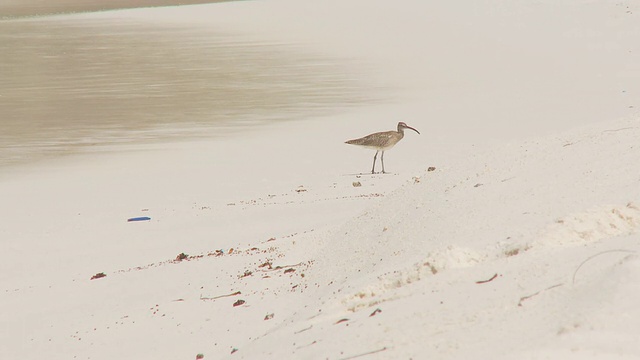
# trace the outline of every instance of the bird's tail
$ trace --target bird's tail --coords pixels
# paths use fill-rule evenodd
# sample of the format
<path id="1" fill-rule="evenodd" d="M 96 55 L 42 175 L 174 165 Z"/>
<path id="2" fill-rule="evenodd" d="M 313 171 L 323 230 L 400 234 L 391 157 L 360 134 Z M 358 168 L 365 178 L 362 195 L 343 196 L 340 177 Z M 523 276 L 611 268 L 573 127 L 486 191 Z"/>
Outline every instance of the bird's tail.
<path id="1" fill-rule="evenodd" d="M 359 145 L 361 144 L 361 139 L 351 139 L 353 140 L 349 140 L 345 141 L 346 144 Z"/>

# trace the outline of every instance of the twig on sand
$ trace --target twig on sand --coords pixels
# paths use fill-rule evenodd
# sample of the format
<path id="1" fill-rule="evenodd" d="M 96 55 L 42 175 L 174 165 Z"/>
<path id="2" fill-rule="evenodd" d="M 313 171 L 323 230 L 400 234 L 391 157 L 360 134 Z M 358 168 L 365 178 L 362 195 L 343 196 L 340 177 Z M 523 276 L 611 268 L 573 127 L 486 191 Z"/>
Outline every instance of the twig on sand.
<path id="1" fill-rule="evenodd" d="M 314 326 L 312 325 L 308 327 L 295 332 L 294 333 L 294 334 L 298 334 L 311 329 Z"/>
<path id="2" fill-rule="evenodd" d="M 576 269 L 573 274 L 572 280 L 572 284 L 575 284 L 576 276 L 578 272 L 585 263 L 586 263 L 594 258 L 604 254 L 617 252 L 632 253 L 636 253 L 636 251 L 623 249 L 612 249 L 614 250 L 609 250 L 598 253 L 589 257 L 582 262 Z"/>
<path id="3" fill-rule="evenodd" d="M 319 341 L 314 340 L 314 341 L 308 344 L 300 346 L 299 346 L 295 349 L 299 349 L 298 350 L 303 348 L 308 347 L 317 343 Z"/>
<path id="4" fill-rule="evenodd" d="M 242 292 L 239 291 L 229 294 L 222 295 L 214 297 L 203 297 L 201 294 L 200 299 L 201 300 L 203 301 L 208 300 L 215 300 L 221 298 L 234 296 L 242 294 L 240 293 Z"/>
<path id="5" fill-rule="evenodd" d="M 532 294 L 527 296 L 521 297 L 519 301 L 518 306 L 522 306 L 523 301 L 527 300 L 545 291 L 564 285 L 565 284 L 559 283 L 561 284 L 557 284 L 544 289 L 536 292 Z"/>
<path id="6" fill-rule="evenodd" d="M 492 277 L 486 280 L 484 280 L 476 281 L 476 284 L 482 284 L 490 282 L 498 277 L 498 275 L 496 272 Z"/>
<path id="7" fill-rule="evenodd" d="M 616 132 L 626 130 L 632 129 L 637 127 L 625 127 L 623 128 L 615 129 L 611 129 L 602 131 L 602 133 L 611 132 Z"/>
<path id="8" fill-rule="evenodd" d="M 360 354 L 339 359 L 342 360 L 346 360 L 353 359 L 369 355 L 381 352 L 387 350 L 387 347 L 383 347 L 383 348 L 375 350 Z"/>

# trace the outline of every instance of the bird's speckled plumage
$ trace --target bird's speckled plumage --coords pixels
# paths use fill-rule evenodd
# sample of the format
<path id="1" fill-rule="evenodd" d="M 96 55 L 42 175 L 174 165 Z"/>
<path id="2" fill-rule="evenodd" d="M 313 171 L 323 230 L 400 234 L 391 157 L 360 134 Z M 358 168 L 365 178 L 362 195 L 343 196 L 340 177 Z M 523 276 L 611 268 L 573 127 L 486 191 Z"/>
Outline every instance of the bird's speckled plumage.
<path id="1" fill-rule="evenodd" d="M 378 150 L 386 150 L 391 148 L 404 137 L 404 133 L 395 131 L 388 131 L 386 132 L 380 132 L 371 134 L 361 138 L 346 141 L 347 144 L 357 145 Z"/>

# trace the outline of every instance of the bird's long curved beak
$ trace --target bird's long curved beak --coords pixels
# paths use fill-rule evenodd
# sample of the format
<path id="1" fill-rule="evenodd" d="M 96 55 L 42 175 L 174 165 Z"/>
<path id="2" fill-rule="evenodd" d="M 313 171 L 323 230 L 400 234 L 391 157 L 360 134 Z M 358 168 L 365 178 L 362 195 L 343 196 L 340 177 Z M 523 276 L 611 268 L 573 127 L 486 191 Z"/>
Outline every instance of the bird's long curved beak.
<path id="1" fill-rule="evenodd" d="M 412 127 L 408 126 L 405 126 L 408 128 L 412 130 L 413 130 L 419 134 L 421 133 L 416 129 Z"/>

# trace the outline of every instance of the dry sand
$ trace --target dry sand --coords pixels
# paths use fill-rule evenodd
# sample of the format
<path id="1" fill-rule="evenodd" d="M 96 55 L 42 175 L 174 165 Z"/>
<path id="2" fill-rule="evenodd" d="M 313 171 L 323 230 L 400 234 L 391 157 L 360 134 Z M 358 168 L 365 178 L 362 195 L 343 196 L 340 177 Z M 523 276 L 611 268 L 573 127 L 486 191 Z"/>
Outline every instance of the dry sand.
<path id="1" fill-rule="evenodd" d="M 474 1 L 466 4 L 351 0 L 317 2 L 284 0 L 234 3 L 168 9 L 147 9 L 80 15 L 90 18 L 118 17 L 225 29 L 257 40 L 281 42 L 362 63 L 371 80 L 387 91 L 386 101 L 365 108 L 351 109 L 216 140 L 171 144 L 143 151 L 80 155 L 40 165 L 19 167 L 0 181 L 0 234 L 5 256 L 0 268 L 2 317 L 0 357 L 10 359 L 150 359 L 203 358 L 388 359 L 631 359 L 639 357 L 640 231 L 640 103 L 640 3 Z M 343 144 L 344 140 L 395 127 L 399 119 L 418 129 L 385 155 L 385 167 L 391 174 L 366 175 L 373 153 Z M 149 216 L 150 222 L 126 222 L 133 216 Z"/>

